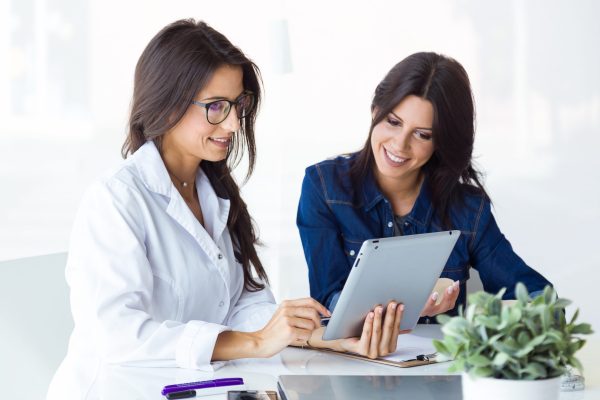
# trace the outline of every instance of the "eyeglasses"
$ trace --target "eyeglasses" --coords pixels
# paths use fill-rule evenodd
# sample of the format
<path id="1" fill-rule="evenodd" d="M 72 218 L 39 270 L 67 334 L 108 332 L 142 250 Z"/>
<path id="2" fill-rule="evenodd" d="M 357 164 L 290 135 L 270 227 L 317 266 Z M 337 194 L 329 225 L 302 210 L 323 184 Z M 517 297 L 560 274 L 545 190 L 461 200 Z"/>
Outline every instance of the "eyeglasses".
<path id="1" fill-rule="evenodd" d="M 211 124 L 216 125 L 224 121 L 228 116 L 231 110 L 232 106 L 235 106 L 238 119 L 246 117 L 251 113 L 254 107 L 255 97 L 252 92 L 244 92 L 234 101 L 232 101 L 225 99 L 204 103 L 193 100 L 192 104 L 205 108 L 207 121 Z"/>

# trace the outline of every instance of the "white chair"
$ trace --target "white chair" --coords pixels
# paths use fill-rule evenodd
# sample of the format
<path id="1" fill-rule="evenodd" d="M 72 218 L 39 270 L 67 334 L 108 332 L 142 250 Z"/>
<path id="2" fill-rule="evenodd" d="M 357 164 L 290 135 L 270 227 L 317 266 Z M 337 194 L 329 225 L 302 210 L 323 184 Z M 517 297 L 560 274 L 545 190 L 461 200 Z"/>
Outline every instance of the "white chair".
<path id="1" fill-rule="evenodd" d="M 467 281 L 467 295 L 471 293 L 473 293 L 477 291 L 483 290 L 483 285 L 478 272 L 476 269 L 472 268 L 469 269 L 470 276 L 468 280 Z"/>
<path id="2" fill-rule="evenodd" d="M 18 399 L 45 399 L 47 388 L 54 373 L 67 351 L 68 339 L 73 327 L 69 301 L 69 294 L 64 275 L 66 260 L 66 252 L 0 262 L 0 335 L 0 388 L 3 398 Z"/>

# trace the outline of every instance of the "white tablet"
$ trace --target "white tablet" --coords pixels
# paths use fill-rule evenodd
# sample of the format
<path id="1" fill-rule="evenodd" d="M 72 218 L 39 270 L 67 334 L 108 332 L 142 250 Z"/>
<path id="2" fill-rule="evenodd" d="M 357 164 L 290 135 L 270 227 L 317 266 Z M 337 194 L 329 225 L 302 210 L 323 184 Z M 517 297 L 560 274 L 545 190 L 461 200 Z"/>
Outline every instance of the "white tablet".
<path id="1" fill-rule="evenodd" d="M 460 235 L 460 230 L 448 231 L 368 240 L 363 243 L 331 317 L 324 332 L 323 339 L 328 340 L 360 336 L 366 315 L 377 305 L 386 306 L 392 299 L 405 305 L 400 330 L 414 329 L 427 300 L 433 289 Z"/>

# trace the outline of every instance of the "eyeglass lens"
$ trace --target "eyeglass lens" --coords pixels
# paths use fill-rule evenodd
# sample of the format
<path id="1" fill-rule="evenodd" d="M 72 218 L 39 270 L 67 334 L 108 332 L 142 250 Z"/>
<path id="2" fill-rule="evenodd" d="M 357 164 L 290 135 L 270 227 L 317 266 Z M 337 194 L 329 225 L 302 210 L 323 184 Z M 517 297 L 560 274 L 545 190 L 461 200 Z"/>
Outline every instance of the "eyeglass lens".
<path id="1" fill-rule="evenodd" d="M 213 124 L 218 124 L 226 119 L 230 111 L 232 104 L 236 104 L 236 110 L 238 118 L 243 118 L 251 112 L 254 104 L 254 96 L 251 94 L 242 94 L 237 100 L 236 102 L 231 102 L 227 100 L 222 100 L 210 103 L 207 108 L 207 117 L 209 122 Z"/>

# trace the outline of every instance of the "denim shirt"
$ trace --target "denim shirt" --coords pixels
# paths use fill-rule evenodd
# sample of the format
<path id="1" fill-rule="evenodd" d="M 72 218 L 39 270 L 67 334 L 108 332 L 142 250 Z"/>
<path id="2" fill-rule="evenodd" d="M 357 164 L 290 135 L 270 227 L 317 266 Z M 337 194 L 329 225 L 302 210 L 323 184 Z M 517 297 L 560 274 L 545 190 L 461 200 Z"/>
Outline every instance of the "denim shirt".
<path id="1" fill-rule="evenodd" d="M 345 283 L 363 241 L 370 239 L 395 236 L 394 214 L 390 203 L 380 191 L 372 174 L 368 174 L 362 186 L 353 187 L 350 177 L 351 162 L 357 154 L 340 156 L 308 167 L 303 181 L 297 216 L 297 223 L 308 267 L 311 296 L 328 307 L 333 308 Z M 466 281 L 470 278 L 469 270 L 472 266 L 479 272 L 485 292 L 497 293 L 502 287 L 508 288 L 503 299 L 513 299 L 516 282 L 523 282 L 534 297 L 550 282 L 540 274 L 527 265 L 513 250 L 509 242 L 500 231 L 492 214 L 490 202 L 482 195 L 470 194 L 464 196 L 462 204 L 450 206 L 449 213 L 452 229 L 460 230 L 461 234 L 443 270 L 441 277 L 460 281 L 460 293 L 455 308 L 447 313 L 456 315 L 458 305 L 466 303 Z M 406 217 L 402 229 L 404 235 L 444 231 L 433 207 L 430 190 L 425 179 L 412 210 Z"/>

